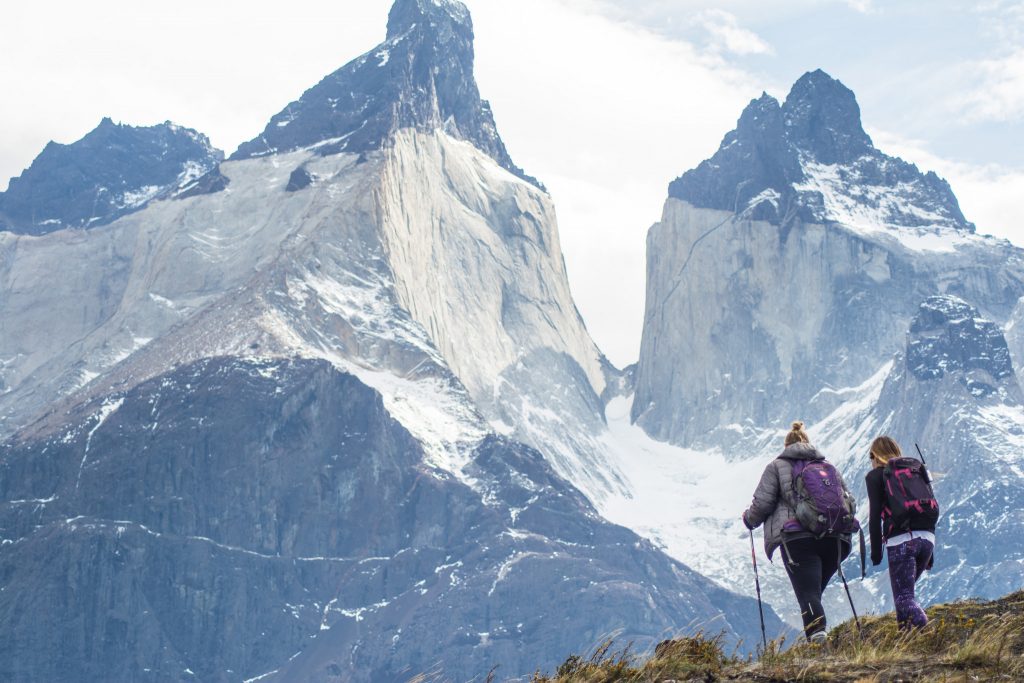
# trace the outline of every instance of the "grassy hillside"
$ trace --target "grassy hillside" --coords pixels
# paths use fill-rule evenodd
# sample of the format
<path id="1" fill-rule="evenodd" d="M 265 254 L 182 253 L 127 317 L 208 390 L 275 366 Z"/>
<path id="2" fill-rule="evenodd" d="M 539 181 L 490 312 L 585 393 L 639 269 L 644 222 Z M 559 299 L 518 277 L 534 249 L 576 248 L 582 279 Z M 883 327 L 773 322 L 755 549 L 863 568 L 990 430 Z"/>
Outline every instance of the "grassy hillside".
<path id="1" fill-rule="evenodd" d="M 587 656 L 571 656 L 552 674 L 535 673 L 533 683 L 610 683 L 616 681 L 654 683 L 694 681 L 755 681 L 760 683 L 790 681 L 827 681 L 831 683 L 894 683 L 902 681 L 1024 681 L 1024 590 L 991 602 L 967 601 L 933 607 L 927 610 L 931 621 L 923 630 L 907 633 L 897 629 L 894 615 L 862 618 L 860 634 L 851 621 L 831 630 L 827 644 L 819 646 L 802 643 L 786 649 L 783 642 L 769 642 L 768 651 L 756 659 L 740 659 L 722 651 L 720 638 L 703 636 L 659 643 L 654 656 L 644 662 L 630 654 L 629 647 L 606 643 Z"/>

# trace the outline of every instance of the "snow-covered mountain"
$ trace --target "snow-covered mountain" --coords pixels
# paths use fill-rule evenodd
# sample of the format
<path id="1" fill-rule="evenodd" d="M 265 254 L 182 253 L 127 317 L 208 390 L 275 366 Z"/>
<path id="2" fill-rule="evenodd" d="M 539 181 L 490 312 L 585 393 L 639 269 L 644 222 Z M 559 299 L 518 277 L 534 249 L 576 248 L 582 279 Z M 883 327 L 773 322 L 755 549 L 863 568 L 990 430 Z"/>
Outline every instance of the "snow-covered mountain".
<path id="1" fill-rule="evenodd" d="M 1015 543 L 991 543 L 992 536 L 1018 538 L 1018 516 L 1012 508 L 1022 484 L 1019 366 L 1015 375 L 1011 356 L 1021 357 L 1020 334 L 1024 303 L 1024 251 L 1007 242 L 975 233 L 945 181 L 876 150 L 861 126 L 855 97 L 842 84 L 819 71 L 801 77 L 782 105 L 767 95 L 751 102 L 714 156 L 672 183 L 662 219 L 648 234 L 648 283 L 644 332 L 634 395 L 619 406 L 651 437 L 638 460 L 619 463 L 631 495 L 603 508 L 608 517 L 657 540 L 675 556 L 736 590 L 752 590 L 749 576 L 727 570 L 749 560 L 749 542 L 739 519 L 764 465 L 779 452 L 789 421 L 803 419 L 818 447 L 843 468 L 862 499 L 867 446 L 879 434 L 890 432 L 912 452 L 915 441 L 933 453 L 940 498 L 946 507 L 935 574 L 922 587 L 928 601 L 971 595 L 995 597 L 1015 588 L 1021 560 Z M 769 600 L 786 618 L 798 618 L 783 568 L 767 565 L 763 579 Z M 881 573 L 857 588 L 866 608 L 884 607 L 887 577 Z M 671 497 L 673 490 L 688 492 L 684 503 L 651 515 L 652 502 Z M 843 616 L 841 591 L 836 591 L 832 616 Z"/>
<path id="2" fill-rule="evenodd" d="M 499 136 L 488 101 L 482 100 L 474 78 L 473 28 L 470 15 L 462 3 L 451 0 L 397 0 L 389 13 L 386 42 L 329 75 L 273 117 L 261 135 L 241 145 L 232 158 L 240 159 L 315 146 L 322 156 L 342 151 L 356 153 L 378 150 L 397 130 L 407 128 L 425 131 L 441 130 L 458 139 L 469 141 L 508 171 L 537 185 L 537 181 L 525 175 L 513 162 Z"/>
<path id="3" fill-rule="evenodd" d="M 877 150 L 861 125 L 860 111 L 853 92 L 821 70 L 807 73 L 795 83 L 783 104 L 765 93 L 745 108 L 734 130 L 726 135 L 715 155 L 669 184 L 669 196 L 700 208 L 723 210 L 774 223 L 841 223 L 864 230 L 885 231 L 912 239 L 916 233 L 905 228 L 929 228 L 928 233 L 938 233 L 942 227 L 974 233 L 974 225 L 966 221 L 948 183 L 931 172 L 921 173 L 915 165 Z"/>
<path id="4" fill-rule="evenodd" d="M 819 70 L 801 77 L 781 106 L 768 95 L 751 102 L 714 157 L 672 183 L 662 220 L 648 232 L 648 283 L 644 332 L 637 372 L 633 418 L 654 436 L 683 446 L 732 444 L 749 450 L 798 415 L 816 421 L 836 408 L 835 392 L 862 383 L 902 346 L 902 339 L 920 303 L 932 293 L 947 292 L 961 296 L 996 321 L 1006 321 L 1024 290 L 1024 253 L 1007 242 L 975 234 L 944 180 L 876 150 L 862 129 L 853 93 Z"/>
<path id="5" fill-rule="evenodd" d="M 11 179 L 7 192 L 0 192 L 0 230 L 27 235 L 40 235 L 72 227 L 88 229 L 103 225 L 143 207 L 152 200 L 187 191 L 194 181 L 214 170 L 224 154 L 211 146 L 207 137 L 195 131 L 168 122 L 150 127 L 135 127 L 116 123 L 105 117 L 96 128 L 80 140 L 68 146 L 50 142 L 21 176 Z"/>
<path id="6" fill-rule="evenodd" d="M 398 0 L 390 15 L 387 41 L 327 78 L 274 118 L 263 135 L 180 190 L 161 196 L 106 224 L 34 235 L 0 230 L 0 437 L 7 437 L 0 462 L 0 615 L 17 638 L 1 638 L 6 669 L 0 677 L 54 679 L 68 669 L 95 673 L 115 661 L 124 680 L 394 680 L 424 672 L 440 680 L 470 680 L 500 663 L 502 676 L 519 675 L 595 644 L 613 630 L 642 647 L 663 636 L 702 626 L 754 642 L 759 630 L 754 602 L 729 593 L 629 531 L 605 522 L 581 492 L 628 495 L 616 463 L 626 459 L 605 425 L 601 395 L 616 376 L 588 335 L 569 292 L 550 196 L 512 165 L 472 77 L 472 23 L 463 4 L 446 0 Z M 52 609 L 27 610 L 45 599 Z"/>

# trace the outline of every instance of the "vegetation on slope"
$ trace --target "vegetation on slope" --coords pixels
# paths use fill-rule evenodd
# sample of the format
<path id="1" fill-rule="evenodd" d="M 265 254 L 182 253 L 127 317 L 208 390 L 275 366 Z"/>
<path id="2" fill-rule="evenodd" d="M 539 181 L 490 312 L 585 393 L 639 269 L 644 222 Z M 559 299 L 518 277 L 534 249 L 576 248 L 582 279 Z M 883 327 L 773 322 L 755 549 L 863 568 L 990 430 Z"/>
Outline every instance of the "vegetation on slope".
<path id="1" fill-rule="evenodd" d="M 535 673 L 532 683 L 610 683 L 619 681 L 643 683 L 736 681 L 767 682 L 796 681 L 842 683 L 895 683 L 899 681 L 1024 681 L 1024 590 L 991 602 L 967 601 L 933 607 L 927 610 L 931 622 L 922 630 L 907 632 L 898 629 L 893 615 L 861 618 L 861 632 L 850 621 L 832 630 L 825 645 L 798 644 L 785 649 L 783 641 L 773 641 L 757 659 L 741 659 L 723 651 L 722 638 L 703 635 L 660 643 L 651 658 L 643 662 L 631 654 L 629 646 L 619 649 L 607 642 L 588 657 L 572 655 L 551 675 Z"/>

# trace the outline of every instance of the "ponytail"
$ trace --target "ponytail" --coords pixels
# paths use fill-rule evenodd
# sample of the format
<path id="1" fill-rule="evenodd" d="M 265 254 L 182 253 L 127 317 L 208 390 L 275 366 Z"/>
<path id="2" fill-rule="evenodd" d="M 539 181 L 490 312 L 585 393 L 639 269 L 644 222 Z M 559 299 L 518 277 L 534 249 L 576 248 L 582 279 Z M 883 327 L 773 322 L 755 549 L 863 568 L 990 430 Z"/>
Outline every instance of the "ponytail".
<path id="1" fill-rule="evenodd" d="M 794 421 L 791 430 L 785 437 L 785 446 L 787 447 L 795 443 L 810 443 L 810 440 L 807 434 L 804 430 L 804 423 L 801 421 Z"/>

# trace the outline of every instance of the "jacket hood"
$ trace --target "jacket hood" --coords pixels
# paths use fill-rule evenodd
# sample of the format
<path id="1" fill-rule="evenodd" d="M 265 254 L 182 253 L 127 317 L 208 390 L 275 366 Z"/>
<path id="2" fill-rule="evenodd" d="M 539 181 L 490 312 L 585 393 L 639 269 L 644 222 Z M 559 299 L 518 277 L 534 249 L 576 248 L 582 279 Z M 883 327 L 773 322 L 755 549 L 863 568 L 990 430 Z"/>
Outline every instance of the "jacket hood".
<path id="1" fill-rule="evenodd" d="M 782 454 L 778 457 L 789 460 L 823 460 L 826 458 L 811 444 L 798 442 L 786 447 Z"/>

